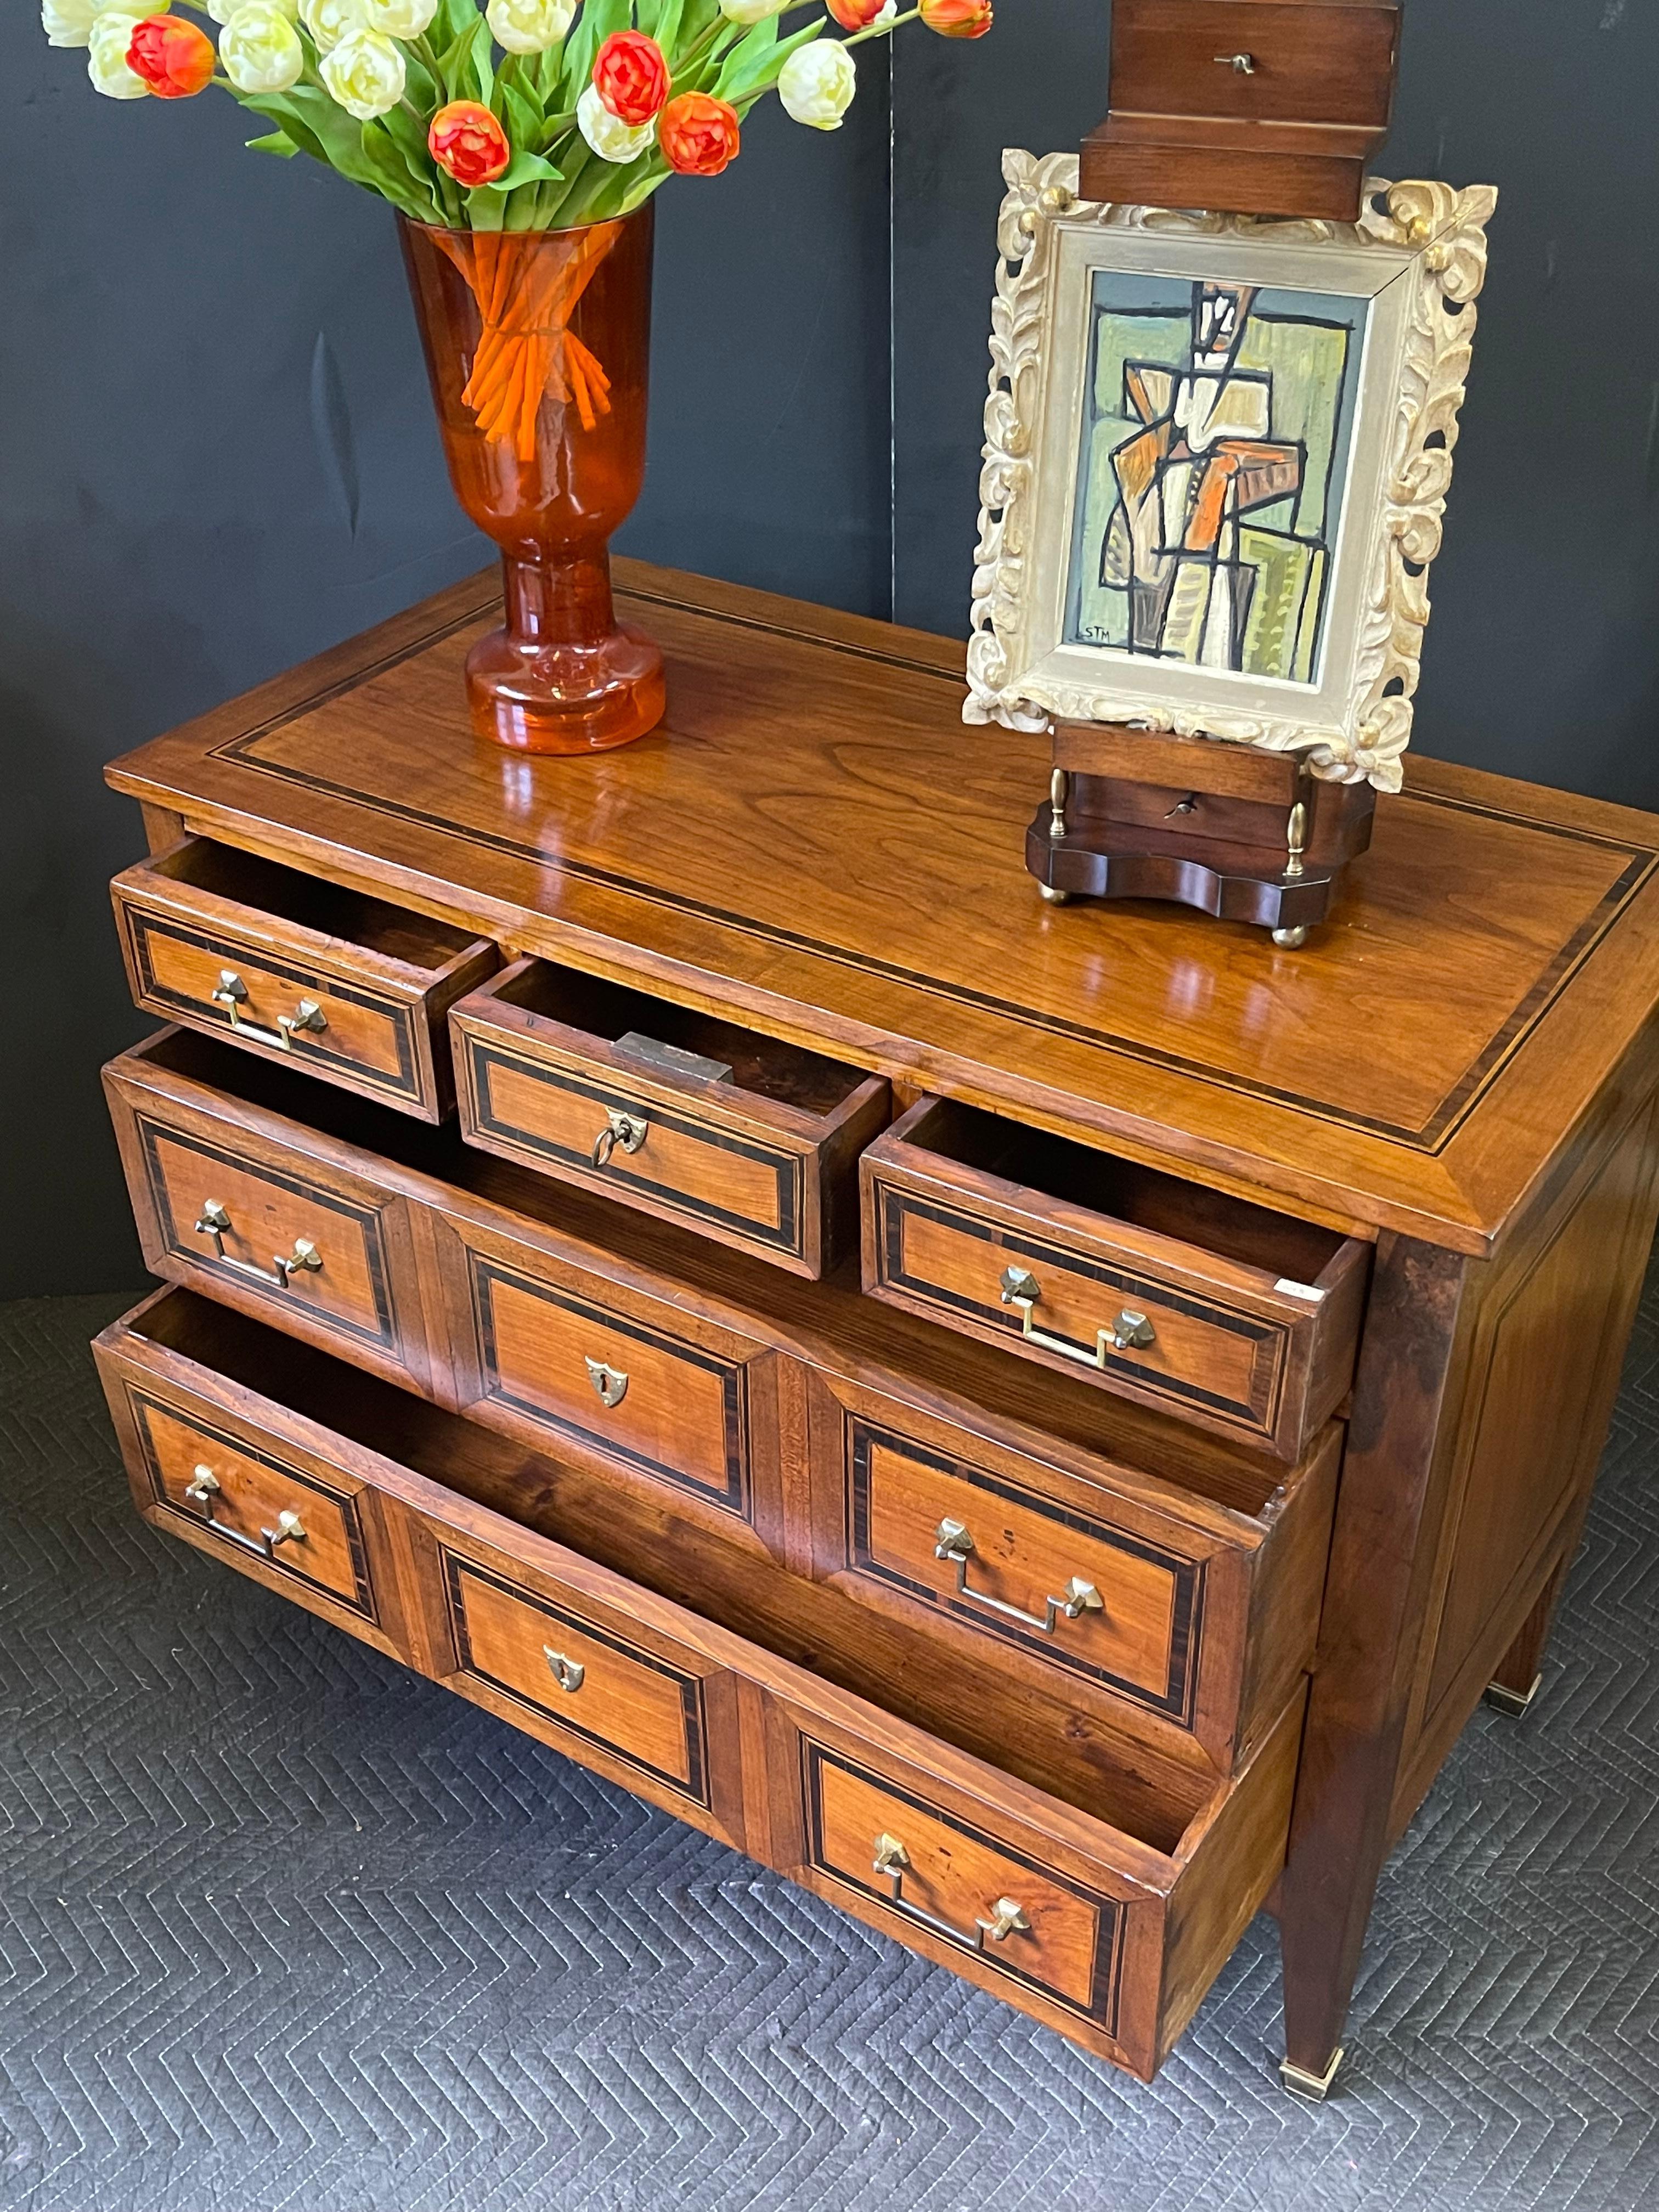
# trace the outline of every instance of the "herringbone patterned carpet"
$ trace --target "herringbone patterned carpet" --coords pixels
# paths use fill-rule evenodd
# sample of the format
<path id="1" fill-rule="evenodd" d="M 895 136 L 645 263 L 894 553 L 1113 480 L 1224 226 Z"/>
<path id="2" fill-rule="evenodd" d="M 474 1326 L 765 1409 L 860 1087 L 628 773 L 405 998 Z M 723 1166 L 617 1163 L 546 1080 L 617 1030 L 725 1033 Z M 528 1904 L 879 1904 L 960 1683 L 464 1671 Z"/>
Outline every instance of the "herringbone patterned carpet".
<path id="1" fill-rule="evenodd" d="M 131 1513 L 84 1345 L 119 1302 L 63 1299 L 0 1308 L 0 2200 L 10 2212 L 1627 2212 L 1659 2202 L 1659 1905 L 1654 1834 L 1659 1790 L 1659 1293 L 1649 1293 L 1586 1545 L 1532 1718 L 1477 1718 L 1383 1881 L 1341 2096 L 1320 2110 L 1276 2089 L 1276 1946 L 1259 1922 L 1155 2087 L 1146 2088 L 194 1553 L 144 1530 Z"/>

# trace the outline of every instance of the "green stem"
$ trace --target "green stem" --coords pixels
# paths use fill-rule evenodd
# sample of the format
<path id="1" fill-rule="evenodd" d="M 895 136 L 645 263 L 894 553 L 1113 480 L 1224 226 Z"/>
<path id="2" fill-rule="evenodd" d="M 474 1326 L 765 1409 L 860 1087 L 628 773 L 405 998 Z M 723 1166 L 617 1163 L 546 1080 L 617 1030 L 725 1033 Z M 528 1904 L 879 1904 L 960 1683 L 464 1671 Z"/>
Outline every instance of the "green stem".
<path id="1" fill-rule="evenodd" d="M 849 35 L 841 42 L 849 47 L 876 38 L 890 36 L 902 24 L 918 18 L 921 12 L 919 5 L 899 14 L 884 22 L 874 21 L 863 29 Z"/>

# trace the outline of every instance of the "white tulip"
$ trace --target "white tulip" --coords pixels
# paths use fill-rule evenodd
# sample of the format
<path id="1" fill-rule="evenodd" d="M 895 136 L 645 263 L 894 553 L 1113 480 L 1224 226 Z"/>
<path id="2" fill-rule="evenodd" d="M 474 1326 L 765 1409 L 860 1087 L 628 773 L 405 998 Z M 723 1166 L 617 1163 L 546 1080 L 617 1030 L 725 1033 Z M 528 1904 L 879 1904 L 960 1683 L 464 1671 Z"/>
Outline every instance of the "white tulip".
<path id="1" fill-rule="evenodd" d="M 299 0 L 299 16 L 320 53 L 325 53 L 350 33 L 368 27 L 362 0 Z"/>
<path id="2" fill-rule="evenodd" d="M 97 0 L 42 0 L 40 19 L 50 46 L 67 49 L 86 48 L 89 44 L 92 26 L 100 9 Z"/>
<path id="3" fill-rule="evenodd" d="M 425 34 L 436 14 L 438 0 L 363 0 L 368 25 L 385 35 L 399 40 L 414 40 Z"/>
<path id="4" fill-rule="evenodd" d="M 575 13 L 575 0 L 489 0 L 485 16 L 495 41 L 507 52 L 528 55 L 546 52 L 566 37 Z"/>
<path id="5" fill-rule="evenodd" d="M 251 3 L 251 0 L 204 0 L 208 12 L 221 25 L 228 24 L 240 10 Z M 300 0 L 260 0 L 260 3 L 275 7 L 290 21 L 298 21 Z"/>
<path id="6" fill-rule="evenodd" d="M 100 14 L 121 15 L 132 21 L 148 15 L 167 13 L 170 0 L 159 0 L 153 7 L 145 0 L 41 0 L 41 21 L 51 46 L 67 49 L 84 49 L 89 46 L 92 27 Z"/>
<path id="7" fill-rule="evenodd" d="M 128 65 L 126 57 L 138 15 L 114 8 L 101 9 L 91 26 L 88 40 L 88 76 L 95 89 L 106 96 L 119 100 L 134 100 L 149 95 L 149 87 Z"/>
<path id="8" fill-rule="evenodd" d="M 220 63 L 233 84 L 240 91 L 258 94 L 283 92 L 296 82 L 303 72 L 305 58 L 302 43 L 280 0 L 243 0 L 222 30 L 218 48 Z"/>
<path id="9" fill-rule="evenodd" d="M 838 128 L 856 92 L 856 71 L 853 58 L 836 40 L 821 40 L 796 50 L 785 60 L 778 81 L 779 98 L 788 114 L 799 123 L 825 131 Z"/>
<path id="10" fill-rule="evenodd" d="M 727 21 L 744 26 L 751 26 L 779 14 L 793 3 L 793 0 L 719 0 L 720 13 Z"/>
<path id="11" fill-rule="evenodd" d="M 576 112 L 579 131 L 590 149 L 605 161 L 626 165 L 650 147 L 655 138 L 655 119 L 633 127 L 616 117 L 605 106 L 596 86 L 590 83 L 578 100 Z"/>
<path id="12" fill-rule="evenodd" d="M 400 49 L 383 33 L 365 27 L 349 31 L 323 58 L 319 67 L 324 85 L 334 100 L 356 119 L 366 122 L 383 115 L 397 106 L 404 91 L 406 71 Z"/>

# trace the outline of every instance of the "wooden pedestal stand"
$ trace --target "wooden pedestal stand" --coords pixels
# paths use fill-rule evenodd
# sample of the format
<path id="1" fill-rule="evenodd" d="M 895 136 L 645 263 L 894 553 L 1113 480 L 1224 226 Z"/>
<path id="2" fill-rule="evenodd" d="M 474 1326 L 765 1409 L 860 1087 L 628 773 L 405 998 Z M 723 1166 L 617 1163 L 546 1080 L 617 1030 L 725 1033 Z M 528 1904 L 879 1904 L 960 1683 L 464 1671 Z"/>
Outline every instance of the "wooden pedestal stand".
<path id="1" fill-rule="evenodd" d="M 1206 739 L 1163 736 L 1118 727 L 1061 723 L 1055 727 L 1050 796 L 1027 831 L 1027 866 L 1048 900 L 1059 904 L 1074 895 L 1164 899 L 1271 929 L 1276 945 L 1295 950 L 1328 911 L 1341 869 L 1370 843 L 1376 794 L 1371 786 L 1321 783 L 1296 757 Z"/>

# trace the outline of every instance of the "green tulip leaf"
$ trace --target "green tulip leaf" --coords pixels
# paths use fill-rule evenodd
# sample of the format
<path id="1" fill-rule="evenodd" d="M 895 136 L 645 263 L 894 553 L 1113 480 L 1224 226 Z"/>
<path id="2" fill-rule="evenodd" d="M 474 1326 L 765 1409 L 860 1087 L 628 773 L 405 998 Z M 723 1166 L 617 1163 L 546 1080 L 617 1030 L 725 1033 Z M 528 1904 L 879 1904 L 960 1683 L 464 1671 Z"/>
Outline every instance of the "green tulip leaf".
<path id="1" fill-rule="evenodd" d="M 731 51 L 713 87 L 714 95 L 736 106 L 742 101 L 750 104 L 775 86 L 788 56 L 818 38 L 825 27 L 823 19 L 815 21 L 787 39 L 777 39 L 775 18 L 757 26 Z M 759 41 L 757 35 L 764 28 L 774 33 L 769 40 Z"/>

